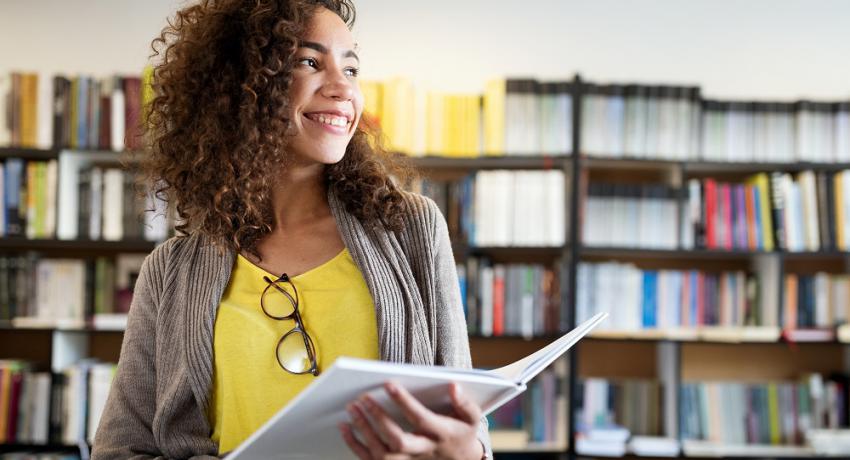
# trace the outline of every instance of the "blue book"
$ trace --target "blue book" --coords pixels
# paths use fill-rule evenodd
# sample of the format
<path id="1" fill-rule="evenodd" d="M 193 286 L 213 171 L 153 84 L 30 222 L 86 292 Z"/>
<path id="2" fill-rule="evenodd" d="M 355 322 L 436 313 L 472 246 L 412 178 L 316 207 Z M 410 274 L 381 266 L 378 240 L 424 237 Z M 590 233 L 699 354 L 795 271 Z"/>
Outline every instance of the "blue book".
<path id="1" fill-rule="evenodd" d="M 5 199 L 2 210 L 5 214 L 5 234 L 8 236 L 20 236 L 24 234 L 25 223 L 22 218 L 20 196 L 20 192 L 23 184 L 24 166 L 24 160 L 17 158 L 10 158 L 6 160 L 4 181 L 5 187 L 4 193 Z"/>
<path id="2" fill-rule="evenodd" d="M 79 76 L 78 78 L 77 117 L 77 144 L 75 147 L 80 149 L 84 149 L 88 148 L 88 142 L 87 131 L 88 127 L 87 120 L 88 115 L 89 81 L 89 77 Z"/>
<path id="3" fill-rule="evenodd" d="M 752 187 L 754 199 L 755 230 L 756 234 L 756 246 L 758 250 L 765 250 L 763 228 L 763 223 L 761 217 L 761 209 L 760 192 L 759 187 Z"/>
<path id="4" fill-rule="evenodd" d="M 657 323 L 657 272 L 653 271 L 644 271 L 643 276 L 643 300 L 642 304 L 643 320 L 643 328 L 652 328 L 656 327 Z"/>

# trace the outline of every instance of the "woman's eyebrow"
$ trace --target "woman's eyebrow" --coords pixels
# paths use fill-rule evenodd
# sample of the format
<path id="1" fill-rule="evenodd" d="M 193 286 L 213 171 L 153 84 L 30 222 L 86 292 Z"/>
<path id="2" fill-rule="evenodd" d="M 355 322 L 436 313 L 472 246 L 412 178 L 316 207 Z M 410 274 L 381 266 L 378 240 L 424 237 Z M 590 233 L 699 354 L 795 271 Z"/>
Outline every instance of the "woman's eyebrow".
<path id="1" fill-rule="evenodd" d="M 320 53 L 324 54 L 328 54 L 328 48 L 321 44 L 316 42 L 306 41 L 301 41 L 300 46 L 312 49 Z M 352 50 L 347 50 L 343 55 L 344 58 L 353 58 L 360 62 L 358 55 Z"/>

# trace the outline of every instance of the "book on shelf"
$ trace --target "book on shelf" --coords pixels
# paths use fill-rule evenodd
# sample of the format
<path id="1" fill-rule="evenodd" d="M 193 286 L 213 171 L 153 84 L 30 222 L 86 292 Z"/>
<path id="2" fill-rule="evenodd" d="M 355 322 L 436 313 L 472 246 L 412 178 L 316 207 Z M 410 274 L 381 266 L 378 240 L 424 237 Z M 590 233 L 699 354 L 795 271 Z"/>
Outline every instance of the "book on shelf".
<path id="1" fill-rule="evenodd" d="M 560 358 L 528 384 L 528 390 L 518 397 L 513 399 L 494 411 L 487 417 L 494 451 L 540 449 L 565 450 L 567 446 L 567 436 L 568 402 L 567 398 L 568 384 L 568 363 Z"/>
<path id="2" fill-rule="evenodd" d="M 452 405 L 444 386 L 453 381 L 463 386 L 465 394 L 480 406 L 485 416 L 527 390 L 527 384 L 606 317 L 601 313 L 547 346 L 520 360 L 501 368 L 489 371 L 403 364 L 341 357 L 312 384 L 228 455 L 235 460 L 257 459 L 282 456 L 280 446 L 286 445 L 284 458 L 341 458 L 353 455 L 338 434 L 337 424 L 349 420 L 344 407 L 351 401 L 367 391 L 403 427 L 409 427 L 395 405 L 391 403 L 383 389 L 383 382 L 393 380 L 407 389 L 425 405 L 438 413 L 449 413 Z M 310 424 L 300 423 L 305 420 L 312 420 Z"/>
<path id="3" fill-rule="evenodd" d="M 84 360 L 54 373 L 39 371 L 34 363 L 18 360 L 0 360 L 0 444 L 45 445 L 49 444 L 76 445 L 81 442 L 92 442 L 104 407 L 116 366 L 91 360 Z"/>
<path id="4" fill-rule="evenodd" d="M 716 444 L 733 446 L 748 445 L 803 445 L 806 432 L 811 429 L 834 429 L 847 427 L 847 376 L 835 375 L 826 378 L 819 374 L 806 374 L 796 381 L 773 381 L 761 383 L 719 382 L 686 382 L 680 386 L 680 429 L 683 440 L 709 441 Z"/>
<path id="5" fill-rule="evenodd" d="M 430 179 L 418 179 L 410 189 L 432 198 L 445 215 L 452 239 L 465 241 L 472 246 L 487 247 L 557 247 L 565 244 L 568 221 L 566 214 L 566 190 L 567 180 L 562 170 L 537 171 L 531 170 L 510 171 L 506 170 L 479 171 L 456 181 L 442 181 Z"/>
<path id="6" fill-rule="evenodd" d="M 90 325 L 96 328 L 123 330 L 132 299 L 132 291 L 144 258 L 142 254 L 119 254 L 115 258 L 101 257 L 90 259 L 72 259 L 42 258 L 31 253 L 24 255 L 12 255 L 0 256 L 0 321 L 22 328 L 83 328 Z"/>
<path id="7" fill-rule="evenodd" d="M 640 337 L 640 331 L 658 332 L 655 338 L 720 340 L 724 341 L 763 340 L 774 341 L 779 338 L 781 324 L 778 309 L 778 268 L 770 265 L 752 273 L 740 271 L 662 270 L 643 270 L 632 264 L 612 262 L 597 263 L 579 262 L 577 276 L 576 319 L 580 321 L 591 316 L 597 311 L 609 311 L 616 312 L 606 329 L 594 334 L 604 335 L 619 332 L 622 337 Z"/>
<path id="8" fill-rule="evenodd" d="M 682 219 L 683 236 L 680 245 L 688 250 L 694 247 L 710 249 L 756 251 L 770 251 L 778 249 L 794 252 L 845 251 L 849 248 L 844 235 L 849 224 L 845 208 L 850 201 L 848 195 L 850 188 L 850 171 L 820 171 L 804 170 L 794 174 L 779 171 L 758 173 L 738 182 L 719 181 L 713 178 L 690 179 L 685 190 L 687 197 Z"/>
<path id="9" fill-rule="evenodd" d="M 452 157 L 468 157 L 518 155 L 563 155 L 572 152 L 573 85 L 569 82 L 543 82 L 526 78 L 498 78 L 488 81 L 483 92 L 462 94 L 430 91 L 415 87 L 409 79 L 399 77 L 381 81 L 366 81 L 360 84 L 367 96 L 366 117 L 367 124 L 377 124 L 386 139 L 386 145 L 390 150 L 413 155 L 438 155 Z"/>
<path id="10" fill-rule="evenodd" d="M 0 100 L 9 101 L 3 112 L 4 123 L 0 123 L 0 146 L 48 149 L 53 148 L 70 148 L 86 150 L 136 150 L 141 148 L 140 125 L 143 107 L 152 97 L 152 92 L 142 87 L 143 83 L 149 86 L 152 69 L 146 68 L 142 76 L 112 76 L 100 78 L 88 75 L 67 76 L 28 72 L 13 72 L 0 76 Z"/>
<path id="11" fill-rule="evenodd" d="M 458 266 L 459 278 L 469 334 L 488 336 L 521 336 L 529 339 L 536 336 L 553 335 L 565 329 L 564 324 L 567 316 L 563 310 L 560 292 L 560 273 L 557 267 L 548 268 L 537 264 L 494 264 L 486 259 L 471 257 Z"/>
<path id="12" fill-rule="evenodd" d="M 150 192 L 143 197 L 138 195 L 134 174 L 116 167 L 105 167 L 98 165 L 98 161 L 114 155 L 110 153 L 89 154 L 63 151 L 57 159 L 46 161 L 27 161 L 20 158 L 8 158 L 0 164 L 3 185 L 2 220 L 0 236 L 23 237 L 30 239 L 91 240 L 117 241 L 128 240 L 162 241 L 167 238 L 171 229 L 171 219 L 167 214 L 165 202 Z"/>
<path id="13" fill-rule="evenodd" d="M 597 246 L 666 249 L 673 249 L 677 248 L 678 234 L 677 215 L 678 189 L 660 184 L 620 184 L 592 183 L 588 186 L 583 213 L 582 242 L 587 246 Z"/>
<path id="14" fill-rule="evenodd" d="M 685 87 L 630 85 L 599 85 L 587 83 L 582 86 L 582 151 L 590 156 L 623 158 L 654 158 L 674 160 L 692 160 L 698 158 L 699 121 L 701 113 L 699 88 Z"/>

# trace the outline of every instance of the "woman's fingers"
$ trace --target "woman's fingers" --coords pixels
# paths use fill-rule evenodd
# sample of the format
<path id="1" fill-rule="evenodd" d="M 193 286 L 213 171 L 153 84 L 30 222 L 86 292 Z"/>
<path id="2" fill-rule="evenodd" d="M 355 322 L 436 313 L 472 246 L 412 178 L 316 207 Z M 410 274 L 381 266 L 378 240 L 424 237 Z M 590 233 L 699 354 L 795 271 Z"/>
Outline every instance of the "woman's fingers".
<path id="1" fill-rule="evenodd" d="M 395 402 L 405 417 L 418 432 L 438 437 L 442 437 L 443 428 L 444 423 L 441 423 L 441 416 L 433 412 L 423 405 L 410 393 L 407 390 L 393 382 L 387 382 L 384 386 L 391 399 Z"/>
<path id="2" fill-rule="evenodd" d="M 387 452 L 386 447 L 371 425 L 361 406 L 356 402 L 348 404 L 348 411 L 351 418 L 353 427 L 359 432 L 368 449 L 371 458 L 384 458 Z"/>
<path id="3" fill-rule="evenodd" d="M 435 446 L 433 441 L 426 437 L 406 432 L 395 422 L 377 402 L 368 395 L 361 396 L 361 401 L 371 419 L 373 425 L 384 440 L 390 452 L 417 455 L 421 455 L 433 452 Z"/>
<path id="4" fill-rule="evenodd" d="M 347 423 L 340 423 L 338 427 L 342 435 L 344 441 L 360 460 L 371 460 L 372 458 L 367 447 L 360 442 L 354 435 L 351 425 Z"/>
<path id="5" fill-rule="evenodd" d="M 473 401 L 465 396 L 460 385 L 452 382 L 450 392 L 452 402 L 455 412 L 459 419 L 469 424 L 476 425 L 479 423 L 481 416 L 481 408 Z"/>

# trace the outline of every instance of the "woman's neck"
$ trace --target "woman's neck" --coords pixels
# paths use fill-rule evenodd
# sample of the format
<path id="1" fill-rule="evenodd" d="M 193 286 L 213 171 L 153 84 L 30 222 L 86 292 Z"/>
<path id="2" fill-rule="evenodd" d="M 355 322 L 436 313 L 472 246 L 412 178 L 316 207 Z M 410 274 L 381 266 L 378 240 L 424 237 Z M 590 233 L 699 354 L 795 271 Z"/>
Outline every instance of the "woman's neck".
<path id="1" fill-rule="evenodd" d="M 330 211 L 327 199 L 327 193 L 324 178 L 324 164 L 300 165 L 290 164 L 285 167 L 283 172 L 276 177 L 276 182 L 272 187 L 272 204 L 274 215 L 274 233 L 313 222 L 318 218 L 325 217 Z"/>

